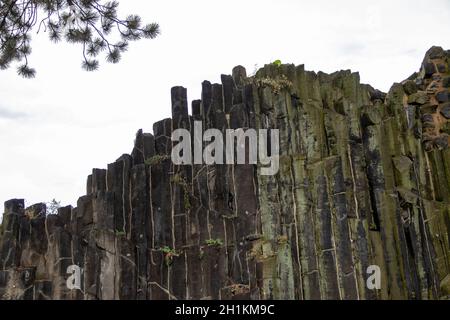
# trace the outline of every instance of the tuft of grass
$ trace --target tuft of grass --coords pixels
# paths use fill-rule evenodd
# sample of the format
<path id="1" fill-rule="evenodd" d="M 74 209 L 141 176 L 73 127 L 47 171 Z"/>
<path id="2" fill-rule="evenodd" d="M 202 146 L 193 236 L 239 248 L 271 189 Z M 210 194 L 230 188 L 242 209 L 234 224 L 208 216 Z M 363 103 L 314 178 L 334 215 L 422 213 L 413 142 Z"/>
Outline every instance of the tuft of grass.
<path id="1" fill-rule="evenodd" d="M 257 78 L 256 77 L 248 78 L 246 81 L 247 84 L 252 84 L 259 88 L 266 88 L 266 87 L 270 88 L 273 93 L 277 95 L 281 93 L 282 90 L 288 90 L 292 89 L 293 85 L 293 83 L 283 74 L 280 75 L 275 77 L 276 78 L 271 77 L 267 77 Z"/>
<path id="2" fill-rule="evenodd" d="M 169 247 L 169 246 L 165 246 L 159 249 L 159 250 L 165 254 L 176 254 L 176 250 Z"/>
<path id="3" fill-rule="evenodd" d="M 230 290 L 231 294 L 234 296 L 240 294 L 245 294 L 250 292 L 250 287 L 249 285 L 241 284 L 233 284 L 227 287 L 226 288 Z"/>
<path id="4" fill-rule="evenodd" d="M 278 59 L 273 62 L 271 63 L 274 65 L 278 67 L 280 67 L 282 65 L 281 60 Z"/>
<path id="5" fill-rule="evenodd" d="M 123 230 L 115 230 L 115 234 L 117 237 L 126 236 L 126 232 Z"/>
<path id="6" fill-rule="evenodd" d="M 178 185 L 182 187 L 184 195 L 184 200 L 183 198 L 184 203 L 184 207 L 187 211 L 188 210 L 191 208 L 190 195 L 190 187 L 186 180 L 181 175 L 177 173 L 171 177 L 171 182 Z"/>
<path id="7" fill-rule="evenodd" d="M 271 78 L 267 77 L 254 80 L 257 87 L 267 87 L 271 88 L 271 89 L 274 94 L 278 94 L 284 89 L 291 89 L 293 85 L 293 84 L 290 80 L 289 81 L 285 75 L 280 75 L 279 77 L 275 78 Z"/>
<path id="8" fill-rule="evenodd" d="M 218 246 L 223 246 L 223 241 L 220 239 L 209 239 L 205 241 L 206 245 L 211 246 L 220 247 Z"/>
<path id="9" fill-rule="evenodd" d="M 145 160 L 144 162 L 146 165 L 153 166 L 159 164 L 168 159 L 169 159 L 169 156 L 167 155 L 163 155 L 157 154 L 159 155 L 155 155 Z"/>
<path id="10" fill-rule="evenodd" d="M 180 253 L 178 252 L 174 249 L 169 247 L 170 246 L 166 246 L 159 249 L 164 255 L 164 259 L 166 266 L 171 266 L 173 263 L 173 259 L 174 257 L 178 257 Z"/>

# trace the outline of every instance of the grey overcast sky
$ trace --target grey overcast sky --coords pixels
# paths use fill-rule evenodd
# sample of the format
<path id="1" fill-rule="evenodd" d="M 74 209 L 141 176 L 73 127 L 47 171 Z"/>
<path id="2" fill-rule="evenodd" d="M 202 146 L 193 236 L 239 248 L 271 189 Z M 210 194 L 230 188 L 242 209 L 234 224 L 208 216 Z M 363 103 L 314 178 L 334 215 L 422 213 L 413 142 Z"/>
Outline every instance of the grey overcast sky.
<path id="1" fill-rule="evenodd" d="M 250 74 L 256 68 L 279 58 L 283 63 L 305 64 L 307 70 L 330 72 L 342 69 L 358 70 L 362 81 L 387 92 L 393 81 L 401 81 L 418 69 L 426 50 L 434 44 L 450 50 L 450 0 L 399 0 L 355 1 L 233 0 L 222 1 L 170 0 L 120 0 L 120 13 L 139 13 L 146 22 L 159 22 L 163 34 L 155 40 L 142 40 L 132 44 L 120 63 L 116 65 L 103 63 L 99 71 L 90 74 L 81 70 L 81 52 L 78 46 L 49 43 L 46 34 L 33 35 L 31 63 L 38 73 L 34 80 L 26 80 L 16 76 L 15 70 L 0 71 L 0 202 L 13 198 L 25 198 L 29 204 L 59 199 L 64 204 L 76 205 L 77 198 L 85 193 L 86 178 L 94 167 L 103 168 L 122 154 L 131 152 L 135 133 L 140 128 L 151 133 L 153 123 L 170 115 L 170 87 L 180 85 L 187 87 L 189 100 L 200 97 L 200 85 L 203 80 L 220 82 L 220 74 L 229 74 L 235 65 L 242 64 Z"/>

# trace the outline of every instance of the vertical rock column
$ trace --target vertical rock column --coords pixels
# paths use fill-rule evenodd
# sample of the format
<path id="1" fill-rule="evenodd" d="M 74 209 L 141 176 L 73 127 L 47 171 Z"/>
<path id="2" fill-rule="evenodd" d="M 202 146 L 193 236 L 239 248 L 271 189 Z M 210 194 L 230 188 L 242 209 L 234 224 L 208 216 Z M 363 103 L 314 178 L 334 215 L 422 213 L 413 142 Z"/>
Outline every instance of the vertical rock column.
<path id="1" fill-rule="evenodd" d="M 185 250 L 188 244 L 188 222 L 191 208 L 192 188 L 192 163 L 187 163 L 184 165 L 173 165 L 173 169 L 171 173 L 171 216 L 173 228 L 173 246 L 174 254 L 169 263 L 170 289 L 174 296 L 180 299 L 186 299 L 189 293 L 188 280 L 186 275 L 188 274 L 188 254 L 189 250 Z M 172 132 L 178 129 L 184 129 L 190 131 L 190 121 L 188 112 L 187 97 L 187 90 L 182 87 L 175 87 L 171 89 L 172 113 Z M 173 145 L 180 142 L 173 142 Z M 189 152 L 187 149 L 182 152 Z"/>
<path id="2" fill-rule="evenodd" d="M 226 229 L 227 235 L 229 276 L 234 280 L 224 291 L 231 292 L 230 298 L 259 298 L 260 294 L 256 274 L 257 262 L 255 256 L 251 254 L 253 249 L 261 240 L 260 220 L 258 214 L 256 182 L 255 177 L 256 165 L 248 163 L 250 146 L 254 143 L 245 137 L 245 141 L 234 139 L 234 164 L 228 166 L 228 208 L 229 214 L 225 216 Z M 254 108 L 253 103 L 253 91 L 247 91 L 246 95 L 242 93 L 243 99 L 236 98 L 243 90 L 243 84 L 237 85 L 233 76 L 222 76 L 224 94 L 225 110 L 229 128 L 233 130 L 244 130 L 244 135 L 249 130 L 254 130 L 249 120 L 250 111 Z M 236 164 L 238 159 L 237 151 L 243 142 L 245 146 L 245 164 Z M 228 97 L 232 97 L 232 105 L 230 109 Z M 241 70 L 241 74 L 245 74 L 245 70 Z M 247 104 L 242 103 L 245 98 Z M 234 290 L 237 286 L 241 290 Z"/>
<path id="3" fill-rule="evenodd" d="M 169 266 L 173 262 L 172 258 L 174 253 L 174 234 L 172 209 L 171 178 L 171 173 L 173 169 L 172 163 L 170 157 L 172 145 L 171 139 L 172 125 L 172 120 L 168 118 L 154 124 L 153 128 L 155 139 L 155 155 L 148 162 L 151 167 L 151 200 L 152 206 L 151 215 L 153 239 L 153 246 L 150 253 L 149 274 L 149 299 L 171 299 L 175 297 L 170 290 L 170 271 Z"/>
<path id="4" fill-rule="evenodd" d="M 261 229 L 264 240 L 258 253 L 259 267 L 261 273 L 262 299 L 281 299 L 283 294 L 283 290 L 280 290 L 281 282 L 280 274 L 278 272 L 278 249 L 281 224 L 281 204 L 278 191 L 279 187 L 276 176 L 272 175 L 261 175 L 261 164 L 258 163 L 257 179 L 258 183 L 259 201 L 259 208 L 261 220 Z M 274 107 L 273 94 L 270 87 L 258 87 L 257 92 L 258 101 L 255 105 L 255 111 L 258 116 L 256 120 L 256 129 L 264 129 L 268 130 L 277 127 L 276 119 L 274 113 Z M 285 245 L 286 241 L 284 240 L 282 245 Z"/>
<path id="5" fill-rule="evenodd" d="M 151 212 L 152 208 L 150 187 L 151 183 L 151 170 L 149 166 L 145 164 L 146 160 L 151 158 L 155 155 L 154 146 L 154 139 L 153 135 L 144 133 L 140 129 L 136 136 L 135 145 L 132 154 L 132 159 L 133 165 L 131 171 L 131 217 L 130 221 L 131 227 L 131 241 L 135 246 L 135 258 L 137 279 L 136 298 L 140 300 L 148 299 L 148 279 L 149 253 L 151 248 L 153 235 L 152 230 Z"/>
<path id="6" fill-rule="evenodd" d="M 19 200 L 16 199 L 5 202 L 5 211 L 3 215 L 2 230 L 2 240 L 1 244 L 2 246 L 0 254 L 0 267 L 2 270 L 6 270 L 10 268 L 19 266 L 20 262 L 21 249 L 20 246 L 20 221 L 24 214 L 24 200 Z"/>

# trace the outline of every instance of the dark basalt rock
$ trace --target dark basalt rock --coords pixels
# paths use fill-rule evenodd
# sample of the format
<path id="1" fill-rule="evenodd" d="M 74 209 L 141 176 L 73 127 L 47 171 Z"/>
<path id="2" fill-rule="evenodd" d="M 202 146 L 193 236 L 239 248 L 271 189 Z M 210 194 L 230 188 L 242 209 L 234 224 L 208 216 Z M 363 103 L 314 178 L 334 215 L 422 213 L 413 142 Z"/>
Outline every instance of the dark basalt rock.
<path id="1" fill-rule="evenodd" d="M 384 93 L 381 91 L 377 89 L 374 89 L 369 91 L 371 101 L 372 100 L 377 100 L 384 101 L 385 97 L 386 97 L 386 93 Z"/>
<path id="2" fill-rule="evenodd" d="M 425 92 L 421 91 L 413 94 L 408 97 L 408 104 L 424 105 L 425 104 L 428 102 L 429 102 L 429 98 L 427 94 Z"/>
<path id="3" fill-rule="evenodd" d="M 239 87 L 239 86 L 243 86 L 244 83 L 243 82 L 246 77 L 247 79 L 247 75 L 246 70 L 243 66 L 237 66 L 233 68 L 232 73 L 232 77 L 234 81 L 235 84 Z"/>
<path id="4" fill-rule="evenodd" d="M 433 46 L 426 52 L 426 56 L 428 56 L 430 60 L 431 59 L 435 59 L 444 58 L 446 53 L 443 49 L 442 47 L 434 46 Z"/>
<path id="5" fill-rule="evenodd" d="M 192 115 L 188 114 L 187 91 L 182 86 L 171 89 L 171 117 L 155 123 L 152 134 L 138 130 L 131 154 L 124 154 L 104 169 L 94 169 L 88 178 L 86 194 L 79 198 L 76 208 L 68 207 L 60 208 L 57 214 L 47 215 L 44 203 L 24 208 L 24 199 L 6 201 L 0 233 L 0 299 L 315 299 L 438 299 L 448 293 L 449 254 L 450 250 L 448 212 L 450 205 L 450 159 L 448 145 L 450 110 L 447 91 L 436 92 L 448 85 L 448 79 L 436 73 L 435 63 L 448 69 L 447 52 L 434 46 L 427 53 L 420 73 L 416 73 L 406 81 L 394 84 L 387 94 L 359 82 L 359 75 L 348 70 L 329 74 L 305 71 L 304 65 L 267 65 L 250 78 L 242 66 L 234 68 L 231 75 L 221 75 L 221 84 L 202 83 L 201 100 L 192 101 Z M 279 171 L 274 175 L 261 175 L 262 164 L 198 164 L 176 165 L 169 159 L 174 143 L 171 139 L 172 130 L 193 128 L 194 120 L 201 121 L 203 129 L 215 128 L 224 133 L 226 129 L 245 128 L 279 130 Z M 368 266 L 380 266 L 382 286 L 378 291 L 367 288 Z M 67 280 L 73 267 L 80 267 L 80 289 L 67 287 Z"/>
<path id="6" fill-rule="evenodd" d="M 442 106 L 440 110 L 440 112 L 446 119 L 450 119 L 450 103 L 447 103 L 443 105 Z"/>
<path id="7" fill-rule="evenodd" d="M 438 106 L 434 104 L 435 105 L 426 104 L 421 106 L 420 107 L 420 114 L 432 114 L 436 112 Z"/>
<path id="8" fill-rule="evenodd" d="M 450 101 L 449 100 L 449 98 L 450 94 L 448 90 L 444 90 L 446 91 L 441 91 L 436 94 L 436 98 L 438 102 L 442 103 Z"/>
<path id="9" fill-rule="evenodd" d="M 434 63 L 430 62 L 426 62 L 423 66 L 426 79 L 427 78 L 429 78 L 437 71 Z"/>
<path id="10" fill-rule="evenodd" d="M 446 65 L 442 64 L 438 64 L 437 67 L 438 72 L 442 73 L 446 73 L 447 72 L 447 68 Z"/>
<path id="11" fill-rule="evenodd" d="M 444 87 L 449 88 L 450 88 L 450 77 L 446 77 L 444 78 L 442 83 Z"/>
<path id="12" fill-rule="evenodd" d="M 449 137 L 447 134 L 442 134 L 434 140 L 434 144 L 440 149 L 446 149 L 448 147 L 448 143 Z"/>
<path id="13" fill-rule="evenodd" d="M 425 140 L 423 141 L 424 149 L 427 152 L 431 152 L 433 149 L 434 148 L 433 141 L 429 140 Z"/>
<path id="14" fill-rule="evenodd" d="M 422 122 L 429 122 L 433 123 L 434 121 L 433 116 L 430 114 L 424 114 L 422 117 Z"/>

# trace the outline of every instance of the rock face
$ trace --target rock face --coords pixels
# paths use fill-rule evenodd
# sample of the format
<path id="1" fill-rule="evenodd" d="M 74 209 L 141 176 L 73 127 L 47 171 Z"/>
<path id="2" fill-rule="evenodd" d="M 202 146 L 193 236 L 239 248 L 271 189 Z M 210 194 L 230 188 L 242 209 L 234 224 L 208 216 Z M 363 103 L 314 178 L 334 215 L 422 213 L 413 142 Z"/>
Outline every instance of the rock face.
<path id="1" fill-rule="evenodd" d="M 450 52 L 434 46 L 427 53 L 420 72 L 401 83 L 395 83 L 388 95 L 360 82 L 358 74 L 346 70 L 331 74 L 306 72 L 303 65 L 267 65 L 250 78 L 243 67 L 236 67 L 230 75 L 221 75 L 222 84 L 202 83 L 202 100 L 192 101 L 192 115 L 188 114 L 187 90 L 179 86 L 172 89 L 172 118 L 155 123 L 152 134 L 138 131 L 131 155 L 123 155 L 104 170 L 95 169 L 88 178 L 86 195 L 79 198 L 76 208 L 61 207 L 57 215 L 46 215 L 44 203 L 25 209 L 23 200 L 7 200 L 0 235 L 0 298 L 5 299 L 435 299 L 447 297 L 450 268 L 450 172 L 448 83 Z M 172 147 L 171 132 L 179 128 L 191 129 L 195 120 L 202 121 L 203 129 L 217 128 L 223 132 L 227 128 L 280 129 L 279 172 L 275 175 L 261 175 L 261 166 L 252 164 L 174 165 L 170 157 Z M 378 290 L 367 286 L 372 265 L 380 267 L 381 285 Z M 71 282 L 70 265 L 81 268 L 79 289 L 68 289 L 67 282 Z"/>

